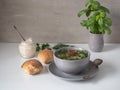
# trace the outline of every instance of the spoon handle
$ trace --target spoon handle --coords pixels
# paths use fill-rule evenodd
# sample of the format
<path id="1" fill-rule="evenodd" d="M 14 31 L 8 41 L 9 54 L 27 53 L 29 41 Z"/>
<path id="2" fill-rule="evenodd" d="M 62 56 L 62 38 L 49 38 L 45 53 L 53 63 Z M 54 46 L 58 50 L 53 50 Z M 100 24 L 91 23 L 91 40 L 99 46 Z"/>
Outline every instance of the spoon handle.
<path id="1" fill-rule="evenodd" d="M 89 70 L 83 77 L 84 81 L 85 80 L 89 79 L 92 73 L 95 68 L 95 67 L 99 67 L 97 66 L 103 63 L 103 60 L 101 59 L 95 59 L 93 62 L 94 65 L 91 66 Z"/>
<path id="2" fill-rule="evenodd" d="M 103 63 L 103 60 L 98 58 L 94 60 L 93 63 L 97 66 Z"/>
<path id="3" fill-rule="evenodd" d="M 25 39 L 22 35 L 18 30 L 16 26 L 15 25 L 13 26 L 14 28 L 20 36 L 21 37 L 24 42 L 25 40 Z"/>

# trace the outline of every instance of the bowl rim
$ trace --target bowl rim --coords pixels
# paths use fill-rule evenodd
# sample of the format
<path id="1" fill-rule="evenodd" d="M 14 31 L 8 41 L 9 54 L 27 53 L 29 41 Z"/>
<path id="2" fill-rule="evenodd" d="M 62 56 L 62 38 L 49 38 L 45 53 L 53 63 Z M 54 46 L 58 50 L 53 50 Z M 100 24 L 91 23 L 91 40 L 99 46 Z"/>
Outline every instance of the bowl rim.
<path id="1" fill-rule="evenodd" d="M 54 57 L 58 58 L 59 60 L 66 61 L 74 62 L 77 61 L 83 61 L 85 59 L 90 57 L 90 52 L 87 50 L 83 48 L 77 47 L 64 47 L 59 49 L 54 52 Z M 56 56 L 56 53 L 61 50 L 64 50 L 62 49 L 66 49 L 77 50 L 82 50 L 87 51 L 88 54 L 86 58 L 75 60 L 63 59 L 60 58 Z"/>

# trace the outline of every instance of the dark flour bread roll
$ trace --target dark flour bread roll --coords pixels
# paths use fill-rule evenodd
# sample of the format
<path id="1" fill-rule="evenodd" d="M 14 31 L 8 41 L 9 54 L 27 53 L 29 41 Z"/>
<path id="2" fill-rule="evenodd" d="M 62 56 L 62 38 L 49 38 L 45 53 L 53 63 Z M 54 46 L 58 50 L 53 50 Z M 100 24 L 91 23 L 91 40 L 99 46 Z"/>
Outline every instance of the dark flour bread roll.
<path id="1" fill-rule="evenodd" d="M 23 63 L 21 67 L 22 67 L 25 72 L 32 75 L 37 74 L 41 72 L 43 68 L 42 64 L 37 60 L 33 59 L 32 59 L 30 60 L 29 60 Z"/>
<path id="2" fill-rule="evenodd" d="M 38 59 L 45 64 L 48 64 L 53 61 L 53 52 L 54 51 L 50 50 L 45 49 L 45 50 L 40 51 L 38 55 Z"/>

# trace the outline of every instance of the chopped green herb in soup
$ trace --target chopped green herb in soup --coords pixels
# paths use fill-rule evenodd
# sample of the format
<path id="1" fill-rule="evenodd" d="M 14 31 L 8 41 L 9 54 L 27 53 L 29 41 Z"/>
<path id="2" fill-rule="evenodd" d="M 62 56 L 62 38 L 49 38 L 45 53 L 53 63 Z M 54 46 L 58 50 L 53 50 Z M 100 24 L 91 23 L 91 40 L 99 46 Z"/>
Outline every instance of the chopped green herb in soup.
<path id="1" fill-rule="evenodd" d="M 58 51 L 59 52 L 55 55 L 58 57 L 62 59 L 71 60 L 77 60 L 85 58 L 89 55 L 88 54 L 86 51 L 80 50 L 62 50 Z"/>

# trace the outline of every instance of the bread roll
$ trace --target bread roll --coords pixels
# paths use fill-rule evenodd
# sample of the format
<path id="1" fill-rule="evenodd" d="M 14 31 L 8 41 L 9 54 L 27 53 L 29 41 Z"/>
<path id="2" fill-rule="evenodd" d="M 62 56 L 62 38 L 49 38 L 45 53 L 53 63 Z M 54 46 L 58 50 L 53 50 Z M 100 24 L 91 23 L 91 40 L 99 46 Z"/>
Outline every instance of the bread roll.
<path id="1" fill-rule="evenodd" d="M 33 59 L 29 60 L 23 63 L 22 66 L 21 66 L 26 73 L 33 75 L 33 74 L 37 74 L 41 72 L 43 68 L 42 64 L 37 60 Z"/>
<path id="2" fill-rule="evenodd" d="M 54 51 L 50 50 L 45 49 L 45 50 L 40 51 L 38 55 L 38 59 L 41 59 L 39 60 L 45 64 L 48 64 L 53 61 L 53 52 Z"/>

